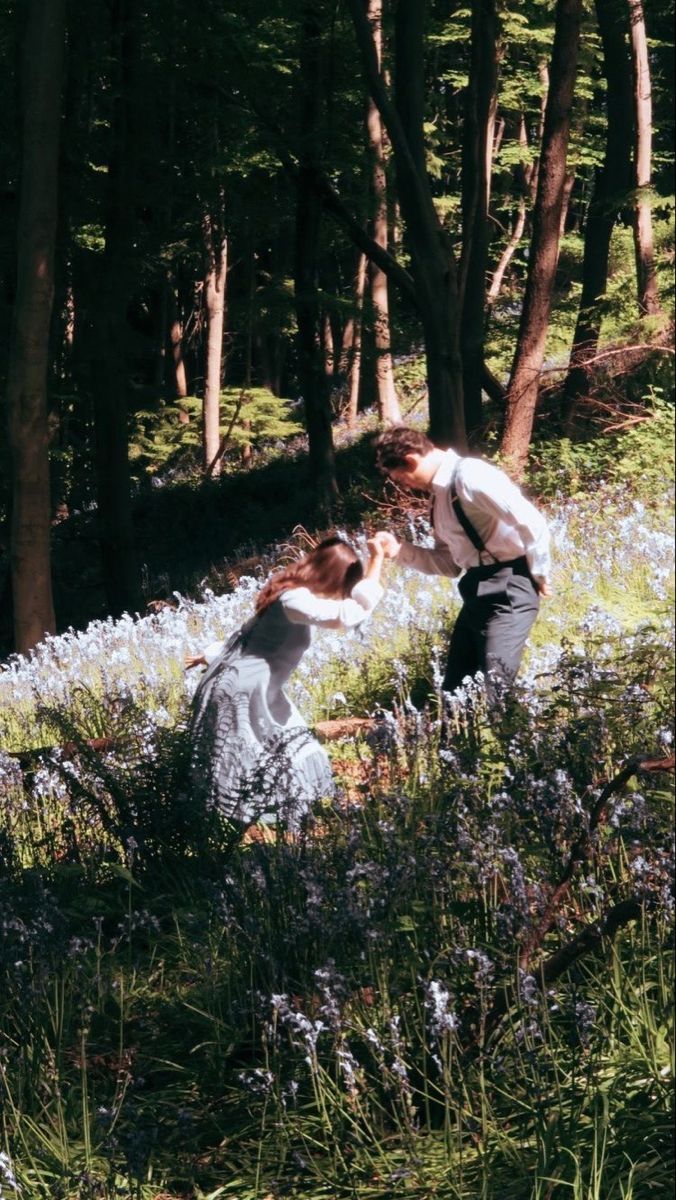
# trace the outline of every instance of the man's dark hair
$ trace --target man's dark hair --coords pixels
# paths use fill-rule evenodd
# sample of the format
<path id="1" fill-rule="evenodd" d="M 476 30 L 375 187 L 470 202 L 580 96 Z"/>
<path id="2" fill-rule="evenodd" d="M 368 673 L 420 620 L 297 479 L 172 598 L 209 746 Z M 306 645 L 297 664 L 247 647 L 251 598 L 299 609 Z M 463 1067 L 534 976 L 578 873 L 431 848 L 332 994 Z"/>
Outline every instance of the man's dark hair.
<path id="1" fill-rule="evenodd" d="M 392 427 L 377 436 L 373 442 L 376 466 L 381 473 L 386 474 L 391 470 L 407 466 L 406 459 L 408 455 L 413 454 L 425 455 L 436 448 L 434 443 L 424 434 L 414 429 L 402 425 Z"/>

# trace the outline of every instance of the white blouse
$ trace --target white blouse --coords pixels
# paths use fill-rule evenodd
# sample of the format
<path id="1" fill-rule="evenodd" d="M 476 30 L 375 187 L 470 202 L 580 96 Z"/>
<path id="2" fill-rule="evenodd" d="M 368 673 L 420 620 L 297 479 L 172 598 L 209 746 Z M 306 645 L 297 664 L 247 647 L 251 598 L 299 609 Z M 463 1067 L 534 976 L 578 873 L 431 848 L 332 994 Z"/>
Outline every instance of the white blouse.
<path id="1" fill-rule="evenodd" d="M 340 600 L 324 598 L 316 595 L 307 587 L 292 588 L 282 593 L 278 598 L 287 617 L 292 623 L 334 629 L 348 629 L 356 627 L 368 617 L 382 597 L 384 588 L 374 580 L 362 579 L 352 590 L 351 596 Z M 220 641 L 209 644 L 202 653 L 209 665 L 222 651 L 226 642 Z"/>
<path id="2" fill-rule="evenodd" d="M 314 625 L 326 628 L 347 629 L 357 626 L 369 615 L 383 595 L 383 589 L 381 585 L 372 580 L 362 580 L 353 587 L 350 597 L 338 600 L 319 597 L 306 587 L 295 588 L 280 594 L 280 600 L 287 618 L 294 624 Z"/>

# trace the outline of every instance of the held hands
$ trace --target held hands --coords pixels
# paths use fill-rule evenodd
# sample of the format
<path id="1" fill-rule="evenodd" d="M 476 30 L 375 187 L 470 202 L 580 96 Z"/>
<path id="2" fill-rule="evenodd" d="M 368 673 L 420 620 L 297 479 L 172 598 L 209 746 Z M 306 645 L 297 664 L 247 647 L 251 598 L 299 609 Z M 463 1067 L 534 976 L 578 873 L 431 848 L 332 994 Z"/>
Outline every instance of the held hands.
<path id="1" fill-rule="evenodd" d="M 379 582 L 384 558 L 384 553 L 382 548 L 377 542 L 374 536 L 366 540 L 369 553 L 369 561 L 366 568 L 364 578 L 375 582 Z"/>
<path id="2" fill-rule="evenodd" d="M 391 559 L 396 559 L 400 550 L 400 543 L 396 537 L 391 533 L 386 531 L 378 531 L 369 541 L 369 548 L 372 542 L 380 546 L 385 557 Z"/>
<path id="3" fill-rule="evenodd" d="M 385 558 L 395 558 L 399 551 L 399 543 L 393 535 L 385 532 L 378 532 L 366 540 L 370 558 L 365 574 L 365 578 L 379 582 L 383 564 Z"/>

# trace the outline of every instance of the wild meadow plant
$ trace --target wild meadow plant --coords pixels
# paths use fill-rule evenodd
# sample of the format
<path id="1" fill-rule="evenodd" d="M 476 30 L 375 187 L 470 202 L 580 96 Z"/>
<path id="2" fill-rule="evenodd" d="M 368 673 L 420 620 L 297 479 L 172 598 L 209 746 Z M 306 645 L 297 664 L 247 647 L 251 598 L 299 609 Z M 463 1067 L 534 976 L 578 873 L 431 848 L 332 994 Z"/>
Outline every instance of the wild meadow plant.
<path id="1" fill-rule="evenodd" d="M 673 1084 L 672 995 L 673 863 L 670 785 L 664 761 L 673 750 L 668 552 L 652 510 L 615 495 L 612 540 L 600 519 L 611 500 L 596 497 L 553 514 L 557 596 L 544 611 L 515 692 L 489 714 L 479 684 L 450 701 L 439 692 L 441 626 L 453 616 L 454 586 L 392 570 L 385 600 L 362 635 L 317 637 L 296 682 L 295 700 L 313 717 L 378 710 L 381 718 L 367 739 L 336 750 L 337 798 L 319 805 L 300 836 L 244 845 L 220 814 L 197 809 L 187 784 L 184 716 L 194 678 L 181 675 L 181 655 L 227 633 L 249 615 L 258 581 L 246 579 L 232 596 L 181 603 L 153 618 L 107 622 L 50 641 L 28 661 L 14 660 L 0 677 L 3 747 L 59 746 L 47 754 L 0 758 L 0 1028 L 0 1194 L 47 1200 L 303 1197 L 447 1197 L 459 1200 L 639 1200 L 668 1194 L 670 1170 L 669 1108 Z M 113 742 L 101 752 L 85 741 L 104 734 Z"/>
<path id="2" fill-rule="evenodd" d="M 233 593 L 217 596 L 208 590 L 200 602 L 176 596 L 176 608 L 166 608 L 152 616 L 92 622 L 85 630 L 46 638 L 26 659 L 16 655 L 0 667 L 0 746 L 7 750 L 55 744 L 47 714 L 66 710 L 86 737 L 114 732 L 116 707 L 131 699 L 154 711 L 156 719 L 169 727 L 184 710 L 198 677 L 182 670 L 183 654 L 200 652 L 207 644 L 226 638 L 250 616 L 261 580 L 244 576 Z M 584 504 L 560 504 L 551 514 L 554 549 L 554 600 L 545 606 L 534 631 L 534 647 L 556 657 L 563 636 L 575 637 L 583 620 L 607 621 L 609 628 L 630 630 L 643 620 L 668 617 L 673 588 L 673 539 L 665 529 L 664 510 L 670 503 L 667 495 L 661 508 L 650 507 L 611 487 L 601 489 Z M 321 630 L 302 662 L 292 685 L 293 698 L 310 719 L 345 714 L 331 702 L 334 695 L 346 697 L 341 703 L 364 705 L 368 697 L 386 700 L 396 693 L 396 661 L 430 659 L 431 649 L 459 603 L 454 582 L 391 568 L 384 600 L 361 632 L 348 636 Z M 423 542 L 431 533 L 425 521 L 417 521 L 413 533 Z"/>

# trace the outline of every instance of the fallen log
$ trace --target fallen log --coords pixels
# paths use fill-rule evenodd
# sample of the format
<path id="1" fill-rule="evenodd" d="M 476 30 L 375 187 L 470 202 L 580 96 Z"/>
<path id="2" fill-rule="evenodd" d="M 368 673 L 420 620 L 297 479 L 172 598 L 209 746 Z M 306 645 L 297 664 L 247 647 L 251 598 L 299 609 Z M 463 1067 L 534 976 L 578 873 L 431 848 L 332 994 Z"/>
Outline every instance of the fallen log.
<path id="1" fill-rule="evenodd" d="M 116 749 L 120 744 L 117 739 L 110 736 L 86 739 L 79 742 L 68 741 L 58 745 L 37 747 L 21 751 L 3 751 L 7 756 L 17 762 L 22 769 L 30 769 L 38 759 L 58 750 L 65 758 L 75 754 L 84 749 L 100 752 Z M 372 718 L 347 717 L 317 722 L 312 729 L 320 742 L 330 742 L 359 735 L 364 735 L 375 730 L 378 722 Z"/>
<path id="2" fill-rule="evenodd" d="M 68 741 L 58 745 L 37 747 L 21 751 L 1 751 L 8 757 L 16 761 L 22 769 L 30 769 L 39 758 L 59 750 L 63 756 L 67 757 L 77 754 L 84 748 L 97 752 L 113 749 L 117 746 L 116 740 L 110 736 L 90 739 L 84 739 L 79 742 Z"/>
<path id="3" fill-rule="evenodd" d="M 347 717 L 322 721 L 315 723 L 313 730 L 320 742 L 335 741 L 343 738 L 366 734 L 375 731 L 378 722 L 372 718 Z"/>

